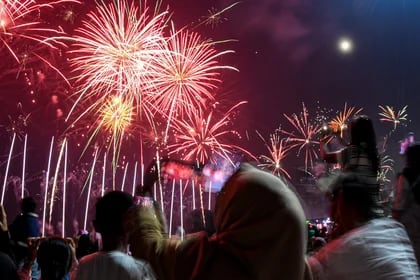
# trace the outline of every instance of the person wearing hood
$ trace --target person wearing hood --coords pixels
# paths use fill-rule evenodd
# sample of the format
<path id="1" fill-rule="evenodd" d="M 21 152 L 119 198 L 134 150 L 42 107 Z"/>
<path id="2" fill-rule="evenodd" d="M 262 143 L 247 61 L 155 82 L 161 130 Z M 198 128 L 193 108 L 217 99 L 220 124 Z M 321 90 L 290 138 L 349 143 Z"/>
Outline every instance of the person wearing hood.
<path id="1" fill-rule="evenodd" d="M 140 207 L 133 209 L 127 218 L 126 225 L 129 232 L 129 240 L 131 252 L 134 257 L 144 259 L 150 262 L 159 279 L 165 280 L 182 279 L 254 279 L 258 280 L 283 279 L 294 280 L 311 279 L 305 263 L 305 248 L 307 241 L 304 212 L 297 197 L 287 186 L 283 181 L 273 175 L 260 170 L 248 164 L 242 164 L 238 170 L 230 177 L 221 190 L 216 200 L 214 218 L 216 233 L 209 237 L 205 232 L 189 235 L 183 240 L 169 239 L 166 233 L 164 223 L 158 206 L 146 208 Z"/>

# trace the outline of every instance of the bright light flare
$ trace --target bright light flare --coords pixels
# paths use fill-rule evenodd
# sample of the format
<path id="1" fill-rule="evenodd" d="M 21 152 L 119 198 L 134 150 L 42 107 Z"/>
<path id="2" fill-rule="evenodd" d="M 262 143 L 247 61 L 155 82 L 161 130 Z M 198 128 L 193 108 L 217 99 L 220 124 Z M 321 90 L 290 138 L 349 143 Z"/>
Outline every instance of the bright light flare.
<path id="1" fill-rule="evenodd" d="M 352 52 L 354 48 L 354 46 L 353 41 L 349 38 L 340 38 L 338 41 L 338 48 L 340 52 L 344 54 L 348 54 Z"/>

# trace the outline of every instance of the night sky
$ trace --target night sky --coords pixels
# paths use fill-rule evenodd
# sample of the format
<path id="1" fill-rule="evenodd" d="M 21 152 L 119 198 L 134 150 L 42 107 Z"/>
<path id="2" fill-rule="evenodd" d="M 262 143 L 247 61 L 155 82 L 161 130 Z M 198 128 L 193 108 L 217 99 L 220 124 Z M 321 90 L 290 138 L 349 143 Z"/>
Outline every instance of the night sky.
<path id="1" fill-rule="evenodd" d="M 174 12 L 172 17 L 177 27 L 192 26 L 205 37 L 215 40 L 233 40 L 219 45 L 220 49 L 233 49 L 236 53 L 223 57 L 223 62 L 237 67 L 239 72 L 227 72 L 223 74 L 223 84 L 218 93 L 223 102 L 234 104 L 242 100 L 250 101 L 241 110 L 236 119 L 235 125 L 243 137 L 240 143 L 257 156 L 266 152 L 264 145 L 256 135 L 256 129 L 266 137 L 281 125 L 289 128 L 283 114 L 300 113 L 303 102 L 307 105 L 311 118 L 315 117 L 318 107 L 332 109 L 334 113 L 343 108 L 346 101 L 350 105 L 364 108 L 363 112 L 374 119 L 379 141 L 390 129 L 392 125 L 380 123 L 378 105 L 389 105 L 399 109 L 408 104 L 409 123 L 398 128 L 389 141 L 389 151 L 400 164 L 398 153 L 398 141 L 410 131 L 414 131 L 420 138 L 420 132 L 417 126 L 420 115 L 418 108 L 420 85 L 420 1 L 408 0 L 245 0 L 223 14 L 221 22 L 214 26 L 197 25 L 208 14 L 208 10 L 214 8 L 220 10 L 235 2 L 224 0 L 217 1 L 201 0 L 175 0 L 163 2 Z M 34 146 L 45 147 L 52 131 L 63 125 L 50 120 L 58 105 L 50 101 L 52 92 L 57 92 L 62 101 L 66 95 L 54 81 L 54 76 L 48 76 L 47 86 L 36 88 L 38 104 L 31 104 L 23 78 L 5 74 L 6 63 L 0 69 L 0 101 L 4 107 L 0 115 L 1 124 L 7 126 L 9 122 L 8 115 L 17 116 L 17 103 L 22 102 L 25 113 L 32 113 L 31 133 L 37 133 L 36 139 L 40 139 Z M 70 31 L 79 24 L 84 14 L 92 5 L 92 1 L 74 9 L 78 12 L 74 24 L 66 23 L 65 30 Z M 350 38 L 354 44 L 354 51 L 345 55 L 338 50 L 337 43 L 340 37 Z M 290 159 L 289 169 L 293 169 L 303 162 Z M 8 144 L 1 147 L 3 161 L 6 157 Z M 8 143 L 7 137 L 2 129 L 2 143 Z M 63 100 L 63 111 L 68 108 Z M 9 57 L 4 59 L 8 63 L 12 63 Z M 45 165 L 45 160 L 41 160 L 41 165 Z M 52 17 L 52 22 L 58 18 Z"/>

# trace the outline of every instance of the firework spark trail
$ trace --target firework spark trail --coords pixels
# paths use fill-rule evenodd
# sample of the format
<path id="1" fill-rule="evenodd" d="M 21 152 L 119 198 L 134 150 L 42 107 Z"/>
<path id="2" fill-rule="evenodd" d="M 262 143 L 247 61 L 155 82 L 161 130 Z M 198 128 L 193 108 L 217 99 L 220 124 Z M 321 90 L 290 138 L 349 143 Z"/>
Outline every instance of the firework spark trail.
<path id="1" fill-rule="evenodd" d="M 392 108 L 394 107 L 389 106 L 385 106 L 379 105 L 378 107 L 382 110 L 379 114 L 380 117 L 381 115 L 380 121 L 389 122 L 393 123 L 393 130 L 395 130 L 397 126 L 398 125 L 402 123 L 403 121 L 407 121 L 408 119 L 407 109 L 408 105 L 404 106 L 402 109 L 397 111 Z"/>
<path id="2" fill-rule="evenodd" d="M 58 179 L 59 171 L 61 164 L 61 162 L 66 144 L 67 139 L 63 139 L 65 140 L 61 143 L 61 146 L 58 159 L 57 161 L 53 183 L 52 187 L 50 203 L 49 214 L 49 224 L 51 224 L 52 218 L 52 214 L 54 207 L 55 196 L 56 192 Z"/>
<path id="3" fill-rule="evenodd" d="M 133 177 L 132 192 L 132 196 L 136 195 L 135 194 L 135 190 L 137 175 L 138 162 L 136 161 L 135 163 Z M 155 192 L 154 193 L 155 195 Z M 156 198 L 155 199 L 156 201 Z"/>
<path id="4" fill-rule="evenodd" d="M 98 152 L 98 148 L 96 148 L 95 151 L 94 157 L 91 170 L 90 171 L 89 177 L 89 181 L 87 197 L 85 209 L 84 225 L 83 229 L 86 230 L 88 214 L 89 206 L 91 191 L 92 184 L 93 180 L 94 172 L 97 159 Z"/>
<path id="5" fill-rule="evenodd" d="M 229 124 L 232 113 L 241 105 L 247 103 L 243 101 L 230 108 L 219 120 L 213 120 L 213 111 L 206 115 L 203 109 L 199 108 L 192 113 L 187 115 L 189 119 L 177 120 L 174 122 L 175 136 L 178 142 L 168 145 L 169 155 L 176 153 L 182 154 L 183 160 L 196 161 L 203 163 L 211 162 L 215 163 L 216 160 L 214 154 L 228 161 L 233 165 L 232 157 L 234 149 L 240 151 L 254 159 L 256 158 L 248 151 L 236 145 L 222 142 L 223 138 L 230 134 L 237 135 L 237 132 L 231 129 L 225 129 Z"/>
<path id="6" fill-rule="evenodd" d="M 121 191 L 124 191 L 124 188 L 126 177 L 129 164 L 127 161 L 124 171 L 124 173 L 123 178 L 121 186 Z"/>
<path id="7" fill-rule="evenodd" d="M 337 116 L 329 122 L 329 125 L 331 129 L 335 132 L 340 132 L 340 137 L 343 137 L 344 130 L 347 129 L 348 125 L 347 124 L 350 118 L 355 115 L 359 114 L 363 109 L 363 108 L 356 109 L 355 107 L 347 107 L 347 101 L 344 105 L 344 107 L 343 111 L 339 112 Z"/>
<path id="8" fill-rule="evenodd" d="M 95 99 L 92 108 L 99 106 L 111 95 L 125 96 L 130 95 L 140 106 L 142 98 L 142 89 L 149 81 L 149 73 L 154 73 L 153 69 L 158 63 L 159 53 L 164 52 L 163 48 L 166 42 L 162 34 L 165 23 L 167 12 L 163 12 L 149 17 L 149 7 L 141 9 L 132 3 L 129 7 L 125 1 L 115 1 L 107 5 L 104 2 L 93 11 L 88 14 L 88 20 L 83 21 L 83 26 L 77 29 L 74 38 L 70 38 L 74 43 L 74 49 L 70 52 L 73 56 L 70 60 L 74 73 L 77 73 L 74 79 L 81 88 L 77 93 L 78 97 L 69 113 L 68 118 L 79 102 Z"/>
<path id="9" fill-rule="evenodd" d="M 50 148 L 49 153 L 47 170 L 45 180 L 45 186 L 44 201 L 43 210 L 42 237 L 45 237 L 45 227 L 47 203 L 48 196 L 49 180 L 50 169 L 51 165 L 51 160 L 53 151 L 54 139 L 54 135 L 51 140 Z"/>
<path id="10" fill-rule="evenodd" d="M 9 169 L 11 158 L 13 151 L 16 138 L 16 133 L 14 133 L 13 136 L 12 142 L 10 148 L 8 158 L 6 169 L 4 176 L 3 189 L 2 188 L 1 202 L 0 204 L 3 205 L 4 205 L 4 201 L 5 191 L 7 186 L 7 182 Z"/>
<path id="11" fill-rule="evenodd" d="M 283 130 L 280 131 L 284 133 L 290 137 L 286 140 L 290 143 L 290 147 L 293 148 L 298 147 L 298 156 L 303 149 L 305 150 L 305 171 L 309 170 L 308 169 L 308 163 L 312 166 L 314 158 L 318 158 L 318 155 L 315 149 L 315 145 L 318 147 L 319 142 L 314 139 L 317 135 L 321 129 L 319 125 L 314 124 L 309 121 L 308 116 L 308 112 L 303 102 L 303 110 L 299 117 L 297 114 L 293 114 L 290 116 L 284 114 L 284 116 L 289 122 L 297 131 L 297 134 Z"/>
<path id="12" fill-rule="evenodd" d="M 273 134 L 270 135 L 270 143 L 267 142 L 258 131 L 256 132 L 263 141 L 269 153 L 269 156 L 261 155 L 260 158 L 263 162 L 258 165 L 264 169 L 267 169 L 271 171 L 271 173 L 277 176 L 281 176 L 286 175 L 290 180 L 291 176 L 284 167 L 282 163 L 284 159 L 287 155 L 291 147 L 287 145 L 287 139 L 280 139 L 280 131 L 276 130 Z"/>
<path id="13" fill-rule="evenodd" d="M 159 60 L 159 65 L 153 75 L 155 79 L 148 85 L 152 88 L 147 88 L 155 111 L 167 117 L 167 125 L 165 133 L 165 142 L 168 135 L 169 127 L 174 117 L 182 117 L 184 113 L 198 106 L 205 106 L 206 101 L 210 100 L 214 100 L 213 92 L 221 81 L 219 77 L 221 69 L 238 70 L 230 66 L 220 64 L 218 60 L 221 56 L 234 52 L 230 50 L 219 52 L 213 47 L 217 42 L 203 41 L 198 33 L 184 30 L 176 31 L 172 25 L 172 30 L 168 42 L 166 51 L 161 53 Z"/>
<path id="14" fill-rule="evenodd" d="M 23 160 L 22 175 L 21 198 L 22 200 L 24 197 L 25 183 L 25 179 L 26 161 L 27 143 L 27 134 L 25 134 L 24 145 Z"/>
<path id="15" fill-rule="evenodd" d="M 106 169 L 107 152 L 105 150 L 104 155 L 103 162 L 102 173 L 103 171 L 102 176 L 102 180 L 101 193 L 101 197 L 103 197 L 104 196 L 105 188 Z"/>
<path id="16" fill-rule="evenodd" d="M 68 153 L 68 147 L 67 140 L 65 143 L 64 160 L 63 182 L 63 192 L 62 219 L 62 236 L 63 238 L 66 236 L 65 233 L 65 229 L 66 205 L 66 198 L 67 178 L 67 173 Z"/>

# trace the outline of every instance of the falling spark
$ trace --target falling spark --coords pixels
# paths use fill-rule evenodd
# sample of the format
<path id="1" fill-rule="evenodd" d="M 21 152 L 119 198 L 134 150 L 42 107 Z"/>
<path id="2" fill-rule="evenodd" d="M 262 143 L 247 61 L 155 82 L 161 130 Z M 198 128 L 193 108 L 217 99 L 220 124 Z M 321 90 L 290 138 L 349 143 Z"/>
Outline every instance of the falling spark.
<path id="1" fill-rule="evenodd" d="M 384 106 L 378 105 L 381 110 L 381 111 L 378 116 L 381 116 L 380 121 L 389 122 L 393 123 L 393 129 L 395 130 L 397 126 L 398 125 L 404 121 L 407 121 L 408 116 L 407 111 L 407 109 L 408 105 L 404 106 L 401 110 L 396 111 L 390 106 Z"/>

